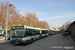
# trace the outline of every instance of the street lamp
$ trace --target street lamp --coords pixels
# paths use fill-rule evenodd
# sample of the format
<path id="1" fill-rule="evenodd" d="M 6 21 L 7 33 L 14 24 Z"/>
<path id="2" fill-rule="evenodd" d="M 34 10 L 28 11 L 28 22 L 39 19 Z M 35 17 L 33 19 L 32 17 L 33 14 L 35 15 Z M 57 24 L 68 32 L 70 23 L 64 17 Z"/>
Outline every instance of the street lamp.
<path id="1" fill-rule="evenodd" d="M 7 35 L 8 23 L 8 5 L 7 7 L 7 13 L 6 24 L 6 43 L 7 41 Z M 12 6 L 12 4 L 9 4 L 9 6 Z"/>

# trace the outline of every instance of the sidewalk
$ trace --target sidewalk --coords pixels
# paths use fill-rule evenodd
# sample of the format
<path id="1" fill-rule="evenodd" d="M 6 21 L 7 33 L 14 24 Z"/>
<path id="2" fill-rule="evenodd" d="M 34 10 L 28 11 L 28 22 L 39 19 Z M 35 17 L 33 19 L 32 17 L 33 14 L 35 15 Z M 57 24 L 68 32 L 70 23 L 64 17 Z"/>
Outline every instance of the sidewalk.
<path id="1" fill-rule="evenodd" d="M 75 40 L 75 36 L 71 35 L 70 35 L 73 40 L 74 42 Z"/>
<path id="2" fill-rule="evenodd" d="M 4 40 L 0 40 L 0 44 L 4 44 L 9 43 Z"/>

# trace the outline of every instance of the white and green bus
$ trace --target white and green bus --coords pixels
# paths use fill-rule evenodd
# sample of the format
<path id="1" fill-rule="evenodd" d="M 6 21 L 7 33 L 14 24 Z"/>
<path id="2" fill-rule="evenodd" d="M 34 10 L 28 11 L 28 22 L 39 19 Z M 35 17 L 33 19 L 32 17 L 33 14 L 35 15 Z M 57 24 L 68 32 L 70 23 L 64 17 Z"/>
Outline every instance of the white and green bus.
<path id="1" fill-rule="evenodd" d="M 49 35 L 49 30 L 47 29 L 41 29 L 42 33 L 42 37 L 45 37 Z"/>
<path id="2" fill-rule="evenodd" d="M 12 26 L 11 29 L 10 33 L 11 31 L 10 38 L 10 42 L 13 44 L 22 44 L 31 42 L 40 38 L 41 38 L 41 28 L 37 28 L 26 26 Z"/>

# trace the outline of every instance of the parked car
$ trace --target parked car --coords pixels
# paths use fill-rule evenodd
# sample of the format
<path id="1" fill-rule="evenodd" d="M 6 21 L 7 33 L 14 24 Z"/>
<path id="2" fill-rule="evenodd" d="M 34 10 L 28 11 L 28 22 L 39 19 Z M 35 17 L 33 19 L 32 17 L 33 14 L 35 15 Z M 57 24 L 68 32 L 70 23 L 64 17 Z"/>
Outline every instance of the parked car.
<path id="1" fill-rule="evenodd" d="M 0 40 L 5 40 L 5 34 L 0 34 Z"/>
<path id="2" fill-rule="evenodd" d="M 5 32 L 1 34 L 0 35 L 0 40 L 6 40 L 6 36 L 7 38 L 8 40 L 9 35 L 7 32 L 7 36 Z"/>

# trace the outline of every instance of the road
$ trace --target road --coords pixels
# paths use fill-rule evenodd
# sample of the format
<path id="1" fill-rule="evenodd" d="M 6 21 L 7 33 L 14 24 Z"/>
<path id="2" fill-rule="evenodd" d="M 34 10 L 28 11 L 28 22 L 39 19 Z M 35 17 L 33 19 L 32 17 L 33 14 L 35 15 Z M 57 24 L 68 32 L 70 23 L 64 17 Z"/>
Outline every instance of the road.
<path id="1" fill-rule="evenodd" d="M 10 44 L 6 44 L 0 45 L 0 50 L 75 50 L 75 42 L 73 41 L 69 35 L 63 35 L 60 33 L 53 35 L 49 35 L 48 37 L 44 38 L 41 39 L 29 44 L 25 45 L 13 45 L 9 43 Z"/>

